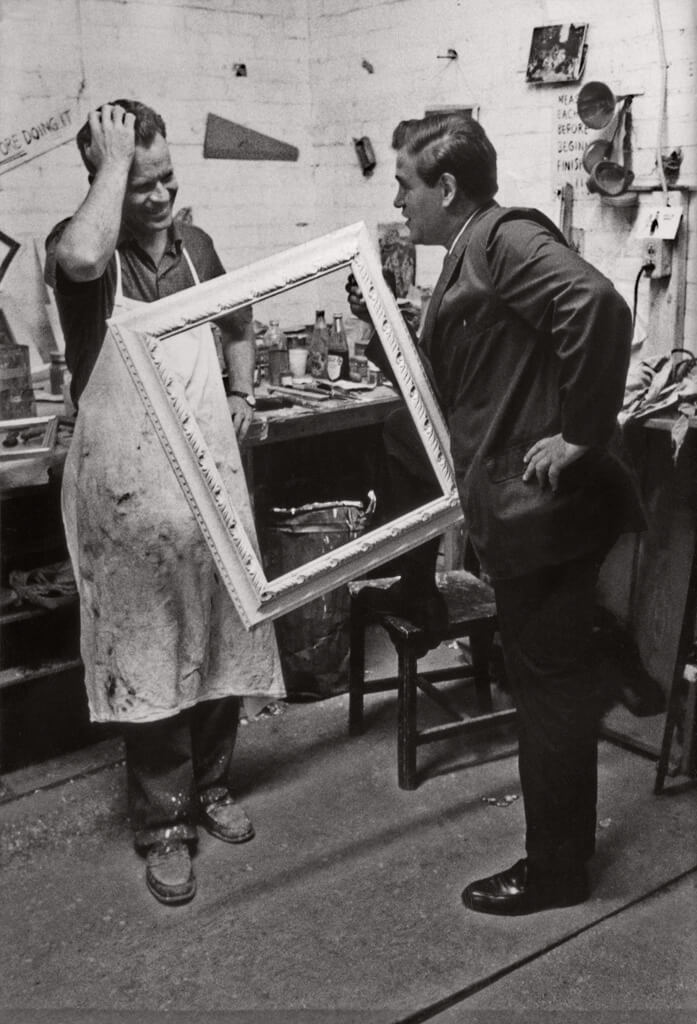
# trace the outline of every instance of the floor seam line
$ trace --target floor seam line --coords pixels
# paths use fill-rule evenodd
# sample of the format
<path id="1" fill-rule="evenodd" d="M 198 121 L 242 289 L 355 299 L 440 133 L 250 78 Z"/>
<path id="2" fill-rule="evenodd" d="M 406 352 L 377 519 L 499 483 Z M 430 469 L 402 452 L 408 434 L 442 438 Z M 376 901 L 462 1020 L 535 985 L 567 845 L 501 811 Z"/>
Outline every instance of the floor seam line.
<path id="1" fill-rule="evenodd" d="M 10 788 L 0 799 L 0 808 L 23 799 L 34 796 L 38 793 L 52 790 L 64 785 L 84 779 L 114 767 L 125 764 L 125 758 L 122 754 L 118 759 L 82 770 L 72 775 L 34 787 L 27 792 L 13 793 Z"/>
<path id="2" fill-rule="evenodd" d="M 653 889 L 565 936 L 549 944 L 542 949 L 518 960 L 438 1001 L 406 1017 L 393 1021 L 392 1024 L 422 1024 L 445 1010 L 452 1008 L 521 968 L 526 966 L 601 924 L 619 915 L 625 911 L 650 899 L 693 874 L 697 874 L 697 863 L 678 875 L 662 883 Z"/>

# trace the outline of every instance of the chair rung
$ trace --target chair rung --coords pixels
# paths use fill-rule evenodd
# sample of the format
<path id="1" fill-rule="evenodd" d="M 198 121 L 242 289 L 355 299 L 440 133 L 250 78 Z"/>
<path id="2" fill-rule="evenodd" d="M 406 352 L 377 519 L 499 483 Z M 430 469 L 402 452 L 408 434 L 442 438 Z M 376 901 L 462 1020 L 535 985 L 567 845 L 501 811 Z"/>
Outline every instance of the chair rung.
<path id="1" fill-rule="evenodd" d="M 450 736 L 468 732 L 473 732 L 485 727 L 505 723 L 514 719 L 515 715 L 515 709 L 507 709 L 486 714 L 465 720 L 426 728 L 416 733 L 416 742 L 417 746 L 444 739 Z"/>
<path id="2" fill-rule="evenodd" d="M 492 712 L 491 683 L 488 662 L 497 624 L 495 597 L 492 588 L 469 572 L 458 570 L 436 574 L 436 582 L 447 607 L 448 614 L 447 625 L 429 635 L 409 621 L 386 613 L 368 613 L 369 602 L 354 600 L 366 586 L 386 588 L 392 579 L 355 581 L 349 584 L 351 599 L 351 651 L 349 693 L 349 733 L 358 736 L 364 729 L 364 696 L 396 690 L 398 694 L 397 764 L 399 787 L 413 790 L 417 785 L 416 747 L 420 745 L 511 721 L 516 713 L 513 709 Z M 395 649 L 398 663 L 398 675 L 369 681 L 365 680 L 365 636 L 367 627 L 374 624 L 382 627 Z M 425 640 L 440 642 L 469 639 L 470 664 L 418 671 Z M 439 689 L 435 684 L 447 681 L 473 681 L 477 705 L 482 713 L 468 718 L 450 703 L 455 694 L 448 688 Z M 418 690 L 438 705 L 453 720 L 448 723 L 417 730 Z"/>
<path id="3" fill-rule="evenodd" d="M 474 674 L 472 667 L 468 665 L 462 665 L 455 668 L 447 668 L 427 670 L 418 672 L 418 676 L 432 682 L 453 681 L 471 679 Z M 396 676 L 364 683 L 364 693 L 383 692 L 390 689 L 397 689 L 400 679 Z"/>
<path id="4" fill-rule="evenodd" d="M 420 690 L 435 704 L 455 721 L 460 721 L 464 720 L 464 716 L 451 704 L 446 695 L 442 693 L 435 685 L 422 676 L 416 675 L 416 683 Z"/>

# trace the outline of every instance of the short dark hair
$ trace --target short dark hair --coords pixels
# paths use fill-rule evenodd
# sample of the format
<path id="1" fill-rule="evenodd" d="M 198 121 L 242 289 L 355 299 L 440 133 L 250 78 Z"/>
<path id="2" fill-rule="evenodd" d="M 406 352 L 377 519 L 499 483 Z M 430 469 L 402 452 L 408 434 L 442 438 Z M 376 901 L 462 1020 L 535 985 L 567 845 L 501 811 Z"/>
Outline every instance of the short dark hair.
<path id="1" fill-rule="evenodd" d="M 163 118 L 150 107 L 138 101 L 125 99 L 118 99 L 108 102 L 112 106 L 118 105 L 127 112 L 135 115 L 135 136 L 136 144 L 147 147 L 151 145 L 158 134 L 166 139 L 166 127 Z M 85 152 L 91 141 L 91 130 L 88 120 L 80 129 L 76 138 L 77 145 L 84 164 L 90 174 L 94 174 L 96 170 L 87 157 Z"/>
<path id="2" fill-rule="evenodd" d="M 416 168 L 421 179 L 432 188 L 444 173 L 451 172 L 464 193 L 473 200 L 481 202 L 490 200 L 498 190 L 496 151 L 479 122 L 464 113 L 429 114 L 421 119 L 404 120 L 395 128 L 392 139 L 392 147 L 396 150 L 404 149 L 416 159 Z"/>

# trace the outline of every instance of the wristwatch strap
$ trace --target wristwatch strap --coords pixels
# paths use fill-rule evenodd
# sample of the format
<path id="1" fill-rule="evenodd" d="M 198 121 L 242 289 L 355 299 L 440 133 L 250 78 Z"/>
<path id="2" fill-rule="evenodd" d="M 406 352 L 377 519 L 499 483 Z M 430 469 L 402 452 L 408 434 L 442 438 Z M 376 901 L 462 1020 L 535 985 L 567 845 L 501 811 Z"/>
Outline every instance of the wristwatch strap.
<path id="1" fill-rule="evenodd" d="M 250 393 L 238 390 L 231 389 L 228 394 L 231 396 L 239 397 L 245 400 L 249 406 L 253 409 L 256 407 L 256 398 Z"/>

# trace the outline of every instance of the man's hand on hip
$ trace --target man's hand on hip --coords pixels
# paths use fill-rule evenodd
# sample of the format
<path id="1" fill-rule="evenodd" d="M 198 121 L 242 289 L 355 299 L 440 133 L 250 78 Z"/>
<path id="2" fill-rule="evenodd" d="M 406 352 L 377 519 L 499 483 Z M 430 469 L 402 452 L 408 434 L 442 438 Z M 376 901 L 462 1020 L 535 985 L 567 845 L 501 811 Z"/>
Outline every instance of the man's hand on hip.
<path id="1" fill-rule="evenodd" d="M 544 438 L 534 444 L 524 456 L 523 461 L 526 467 L 523 474 L 523 482 L 531 482 L 535 477 L 542 488 L 549 484 L 553 492 L 557 490 L 561 471 L 577 460 L 588 450 L 588 446 L 576 445 L 565 441 L 560 433 L 551 437 Z"/>

